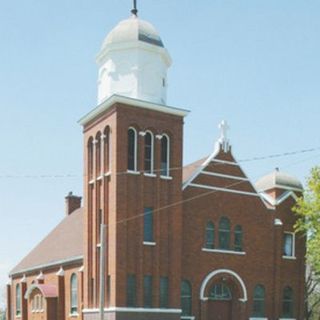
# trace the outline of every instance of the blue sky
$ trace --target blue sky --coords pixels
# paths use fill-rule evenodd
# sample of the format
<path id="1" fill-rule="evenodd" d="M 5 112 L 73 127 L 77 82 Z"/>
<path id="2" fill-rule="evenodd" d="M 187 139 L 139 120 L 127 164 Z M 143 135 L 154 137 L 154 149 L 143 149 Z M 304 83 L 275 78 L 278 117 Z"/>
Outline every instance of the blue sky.
<path id="1" fill-rule="evenodd" d="M 204 0 L 198 1 L 138 0 L 139 17 L 154 23 L 174 61 L 169 74 L 168 104 L 188 109 L 192 112 L 185 120 L 184 162 L 188 163 L 211 152 L 218 133 L 217 124 L 225 118 L 231 126 L 230 137 L 235 156 L 240 159 L 311 148 L 319 147 L 320 101 L 320 5 L 320 1 L 274 0 L 263 1 L 249 0 Z M 1 118 L 0 215 L 1 219 L 0 246 L 0 288 L 6 283 L 6 273 L 64 217 L 64 197 L 70 190 L 82 195 L 82 132 L 77 120 L 96 105 L 97 73 L 95 57 L 106 34 L 121 20 L 128 17 L 131 6 L 131 0 L 86 1 L 60 0 L 51 1 L 29 0 L 8 1 L 0 0 L 0 104 Z M 243 163 L 243 167 L 253 181 L 277 167 L 304 180 L 311 167 L 319 163 L 320 149 L 313 152 L 292 156 Z"/>

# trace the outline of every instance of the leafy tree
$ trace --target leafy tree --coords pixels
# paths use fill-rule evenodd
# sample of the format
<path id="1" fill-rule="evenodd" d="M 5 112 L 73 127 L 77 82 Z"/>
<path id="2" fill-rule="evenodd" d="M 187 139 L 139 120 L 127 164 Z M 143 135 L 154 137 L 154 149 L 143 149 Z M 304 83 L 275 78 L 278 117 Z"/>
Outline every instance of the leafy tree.
<path id="1" fill-rule="evenodd" d="M 308 262 L 306 285 L 306 320 L 320 320 L 320 167 L 316 167 L 311 170 L 311 174 L 307 181 L 307 186 L 305 191 L 303 197 L 299 198 L 294 209 L 298 217 L 295 227 L 297 232 L 301 233 L 307 237 L 307 264 Z"/>

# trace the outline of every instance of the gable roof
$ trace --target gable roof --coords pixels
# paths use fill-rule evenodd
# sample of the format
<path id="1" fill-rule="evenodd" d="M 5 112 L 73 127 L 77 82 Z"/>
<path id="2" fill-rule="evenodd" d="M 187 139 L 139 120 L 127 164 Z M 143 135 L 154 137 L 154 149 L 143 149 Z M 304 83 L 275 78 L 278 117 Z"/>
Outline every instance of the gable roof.
<path id="1" fill-rule="evenodd" d="M 18 264 L 9 274 L 12 275 L 23 273 L 37 269 L 41 269 L 47 266 L 57 264 L 62 264 L 68 261 L 79 260 L 83 258 L 83 208 L 81 208 L 76 210 L 71 214 L 65 217 L 41 242 L 24 258 Z"/>

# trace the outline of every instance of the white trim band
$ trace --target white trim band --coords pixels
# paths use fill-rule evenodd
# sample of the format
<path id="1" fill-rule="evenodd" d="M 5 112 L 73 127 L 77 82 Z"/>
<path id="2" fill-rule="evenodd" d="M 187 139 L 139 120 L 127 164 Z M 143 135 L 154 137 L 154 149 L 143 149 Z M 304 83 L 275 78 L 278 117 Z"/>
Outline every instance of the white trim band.
<path id="1" fill-rule="evenodd" d="M 147 313 L 180 313 L 183 311 L 180 309 L 170 309 L 162 308 L 164 309 L 158 308 L 141 308 L 123 307 L 111 307 L 107 308 L 104 308 L 104 312 L 128 312 Z M 82 312 L 85 313 L 95 313 L 100 311 L 100 309 L 96 308 L 94 309 L 83 309 Z"/>
<path id="2" fill-rule="evenodd" d="M 246 252 L 240 251 L 228 250 L 216 249 L 202 248 L 202 251 L 207 252 L 218 253 L 229 254 L 242 255 L 246 255 Z"/>
<path id="3" fill-rule="evenodd" d="M 193 187 L 206 189 L 220 191 L 224 192 L 233 193 L 244 195 L 254 196 L 256 197 L 260 197 L 260 195 L 256 193 L 244 191 L 232 189 L 230 189 L 218 187 L 209 186 L 201 184 L 190 183 L 189 186 L 189 187 Z"/>
<path id="4" fill-rule="evenodd" d="M 214 172 L 204 171 L 204 170 L 199 173 L 202 174 L 213 176 L 224 178 L 238 180 L 244 181 L 248 181 L 250 180 L 246 177 L 235 176 L 224 174 L 222 174 Z"/>

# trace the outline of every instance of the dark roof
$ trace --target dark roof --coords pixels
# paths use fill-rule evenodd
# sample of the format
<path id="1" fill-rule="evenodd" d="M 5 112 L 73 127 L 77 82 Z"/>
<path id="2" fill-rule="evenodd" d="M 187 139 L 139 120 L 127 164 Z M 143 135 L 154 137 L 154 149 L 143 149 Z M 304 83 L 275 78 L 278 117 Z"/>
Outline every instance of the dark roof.
<path id="1" fill-rule="evenodd" d="M 14 267 L 10 273 L 12 275 L 26 272 L 37 269 L 41 270 L 46 266 L 57 264 L 63 264 L 64 261 L 75 259 L 83 257 L 83 208 L 80 208 L 64 218 L 36 247 L 24 258 L 20 262 L 16 267 Z M 204 158 L 188 165 L 183 168 L 183 182 L 187 181 L 198 169 L 207 158 Z"/>
<path id="2" fill-rule="evenodd" d="M 42 268 L 43 266 L 62 262 L 66 260 L 79 259 L 83 257 L 83 209 L 81 208 L 76 210 L 71 214 L 65 217 L 42 241 L 23 259 L 20 262 L 10 273 L 11 275 L 26 272 L 32 269 Z"/>
<path id="3" fill-rule="evenodd" d="M 185 183 L 188 179 L 192 177 L 192 176 L 201 166 L 205 161 L 208 158 L 206 157 L 205 157 L 190 164 L 183 167 L 183 183 Z"/>

